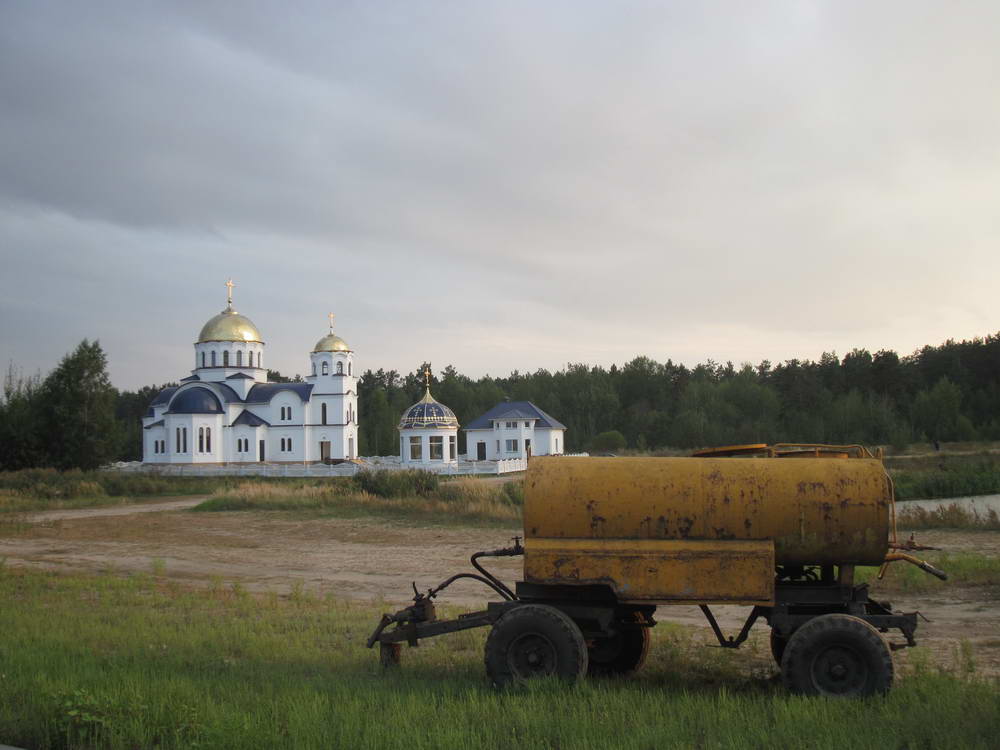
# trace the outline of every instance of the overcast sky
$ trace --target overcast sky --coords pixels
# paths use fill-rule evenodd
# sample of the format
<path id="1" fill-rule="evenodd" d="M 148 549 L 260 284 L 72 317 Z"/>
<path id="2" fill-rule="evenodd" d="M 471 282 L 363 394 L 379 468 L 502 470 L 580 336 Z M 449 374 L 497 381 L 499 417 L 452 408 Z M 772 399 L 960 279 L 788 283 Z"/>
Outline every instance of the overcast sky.
<path id="1" fill-rule="evenodd" d="M 83 338 L 99 338 L 108 353 L 113 382 L 122 389 L 179 379 L 193 367 L 192 345 L 204 321 L 225 307 L 225 279 L 234 278 L 236 308 L 256 322 L 266 340 L 269 367 L 302 374 L 331 310 L 360 367 L 412 370 L 425 360 L 475 376 L 585 363 L 610 365 L 642 354 L 674 362 L 782 360 L 862 347 L 910 352 L 921 345 L 1000 331 L 1000 2 L 845 2 L 407 2 L 59 2 L 4 0 L 0 10 L 0 356 L 29 372 L 48 371 Z"/>

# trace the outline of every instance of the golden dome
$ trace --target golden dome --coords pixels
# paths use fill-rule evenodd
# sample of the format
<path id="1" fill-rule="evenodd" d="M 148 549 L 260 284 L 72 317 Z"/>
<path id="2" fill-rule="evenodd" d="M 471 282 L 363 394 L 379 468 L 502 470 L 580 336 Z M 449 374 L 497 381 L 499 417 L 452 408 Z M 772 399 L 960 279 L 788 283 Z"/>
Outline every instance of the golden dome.
<path id="1" fill-rule="evenodd" d="M 202 328 L 197 343 L 212 341 L 239 341 L 263 343 L 261 335 L 256 326 L 246 317 L 233 310 L 230 303 L 225 310 L 210 319 Z"/>
<path id="2" fill-rule="evenodd" d="M 333 352 L 342 351 L 346 352 L 350 350 L 345 341 L 331 332 L 319 340 L 315 346 L 313 352 Z"/>

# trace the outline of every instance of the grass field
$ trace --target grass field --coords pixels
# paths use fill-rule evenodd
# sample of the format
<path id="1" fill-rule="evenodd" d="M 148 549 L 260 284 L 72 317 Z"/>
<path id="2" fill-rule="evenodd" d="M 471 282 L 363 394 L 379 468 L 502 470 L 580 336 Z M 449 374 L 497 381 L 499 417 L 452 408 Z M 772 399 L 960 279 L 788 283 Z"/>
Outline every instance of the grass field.
<path id="1" fill-rule="evenodd" d="M 588 682 L 574 688 L 546 681 L 522 690 L 499 692 L 486 685 L 482 663 L 482 629 L 428 641 L 420 649 L 403 649 L 404 667 L 390 675 L 379 672 L 376 655 L 362 646 L 381 609 L 376 605 L 314 599 L 299 589 L 289 597 L 255 596 L 221 582 L 209 589 L 187 589 L 149 575 L 74 577 L 0 569 L 0 741 L 31 748 L 395 748 L 772 748 L 993 748 L 1000 729 L 999 686 L 961 668 L 941 669 L 916 659 L 917 671 L 902 678 L 888 698 L 853 703 L 788 697 L 760 653 L 703 648 L 693 643 L 691 632 L 680 626 L 657 626 L 648 667 L 632 681 Z"/>

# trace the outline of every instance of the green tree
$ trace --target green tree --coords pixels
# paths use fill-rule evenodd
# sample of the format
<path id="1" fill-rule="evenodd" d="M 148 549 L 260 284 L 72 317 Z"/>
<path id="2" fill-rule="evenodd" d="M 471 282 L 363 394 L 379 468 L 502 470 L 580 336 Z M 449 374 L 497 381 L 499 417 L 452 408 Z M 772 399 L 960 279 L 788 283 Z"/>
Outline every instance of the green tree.
<path id="1" fill-rule="evenodd" d="M 11 363 L 4 379 L 2 396 L 0 394 L 0 470 L 13 470 L 44 465 L 46 457 L 40 437 L 39 422 L 40 388 L 40 375 L 25 376 Z"/>
<path id="2" fill-rule="evenodd" d="M 961 389 L 946 377 L 941 377 L 929 391 L 919 391 L 913 406 L 913 420 L 916 427 L 925 434 L 928 439 L 933 441 L 962 439 L 968 436 L 968 429 L 964 423 L 960 423 Z"/>
<path id="3" fill-rule="evenodd" d="M 626 443 L 625 438 L 622 433 L 616 430 L 609 430 L 598 434 L 593 438 L 592 447 L 593 451 L 606 452 L 620 451 L 624 448 Z"/>
<path id="4" fill-rule="evenodd" d="M 89 342 L 85 338 L 72 353 L 67 355 L 45 380 L 40 389 L 40 410 L 43 440 L 50 463 L 57 468 L 94 469 L 117 457 L 120 436 L 118 423 L 115 418 L 116 391 L 111 384 L 107 371 L 107 358 L 98 341 Z"/>

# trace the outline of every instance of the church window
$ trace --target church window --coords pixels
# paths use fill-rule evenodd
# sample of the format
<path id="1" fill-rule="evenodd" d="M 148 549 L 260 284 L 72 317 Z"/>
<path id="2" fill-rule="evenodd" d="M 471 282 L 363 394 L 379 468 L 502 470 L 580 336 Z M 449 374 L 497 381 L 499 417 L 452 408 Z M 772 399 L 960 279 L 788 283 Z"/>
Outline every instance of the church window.
<path id="1" fill-rule="evenodd" d="M 506 452 L 510 453 L 518 451 L 518 445 L 519 441 L 515 439 L 506 440 Z"/>
<path id="2" fill-rule="evenodd" d="M 351 375 L 352 373 L 352 363 L 349 362 L 348 365 L 348 374 Z"/>
<path id="3" fill-rule="evenodd" d="M 280 449 L 283 453 L 285 450 L 285 439 L 281 437 L 280 444 Z"/>
<path id="4" fill-rule="evenodd" d="M 257 360 L 257 365 L 258 369 L 263 367 L 262 356 L 262 352 L 258 353 Z"/>
<path id="5" fill-rule="evenodd" d="M 180 453 L 181 451 L 181 431 L 179 427 L 177 427 L 175 435 L 175 444 L 176 442 L 175 452 Z"/>
<path id="6" fill-rule="evenodd" d="M 449 456 L 450 460 L 456 460 L 457 452 L 457 440 L 456 436 L 449 436 Z"/>
<path id="7" fill-rule="evenodd" d="M 429 458 L 432 460 L 443 460 L 443 436 L 438 435 L 429 437 Z"/>
<path id="8" fill-rule="evenodd" d="M 187 454 L 188 450 L 188 431 L 185 426 L 182 430 L 182 452 Z"/>
<path id="9" fill-rule="evenodd" d="M 211 355 L 211 367 L 215 367 L 217 363 L 216 356 L 216 352 L 212 350 Z"/>
<path id="10" fill-rule="evenodd" d="M 254 360 L 253 353 L 252 351 L 248 353 L 248 366 L 252 368 L 254 365 Z"/>
<path id="11" fill-rule="evenodd" d="M 337 365 L 337 374 L 343 375 L 343 362 L 338 360 Z"/>
<path id="12" fill-rule="evenodd" d="M 199 453 L 205 452 L 205 443 L 204 428 L 199 428 Z"/>
<path id="13" fill-rule="evenodd" d="M 329 366 L 328 362 L 324 361 L 322 364 L 322 374 L 324 375 L 328 375 L 329 373 Z"/>
<path id="14" fill-rule="evenodd" d="M 206 357 L 205 352 L 201 352 L 201 366 L 203 369 L 206 365 Z"/>
<path id="15" fill-rule="evenodd" d="M 327 423 L 327 404 L 323 403 L 321 406 L 321 423 L 326 426 Z"/>
<path id="16" fill-rule="evenodd" d="M 500 451 L 500 442 L 498 439 L 496 442 L 496 451 L 499 455 Z"/>
<path id="17" fill-rule="evenodd" d="M 558 455 L 559 451 L 559 440 L 557 437 L 555 440 L 555 451 Z"/>
<path id="18" fill-rule="evenodd" d="M 410 444 L 410 460 L 422 460 L 422 453 L 421 438 L 418 436 L 411 436 L 409 440 Z"/>
<path id="19" fill-rule="evenodd" d="M 212 453 L 211 442 L 211 428 L 205 428 L 206 434 L 206 453 Z"/>
<path id="20" fill-rule="evenodd" d="M 312 364 L 312 375 L 314 376 L 317 374 L 316 365 L 314 361 Z"/>
<path id="21" fill-rule="evenodd" d="M 229 350 L 223 351 L 223 366 L 228 368 L 229 364 L 229 351 L 227 351 Z"/>
<path id="22" fill-rule="evenodd" d="M 238 351 L 236 355 L 236 362 L 238 367 L 242 367 L 243 363 L 243 353 L 242 351 Z"/>
<path id="23" fill-rule="evenodd" d="M 524 422 L 524 427 L 526 428 L 530 428 L 530 423 L 527 421 Z"/>
<path id="24" fill-rule="evenodd" d="M 287 442 L 287 449 L 290 453 L 292 450 L 292 439 L 288 437 Z"/>

